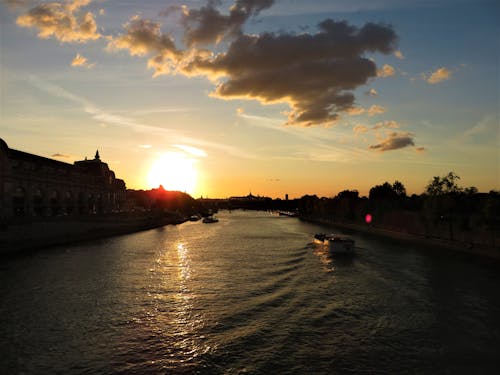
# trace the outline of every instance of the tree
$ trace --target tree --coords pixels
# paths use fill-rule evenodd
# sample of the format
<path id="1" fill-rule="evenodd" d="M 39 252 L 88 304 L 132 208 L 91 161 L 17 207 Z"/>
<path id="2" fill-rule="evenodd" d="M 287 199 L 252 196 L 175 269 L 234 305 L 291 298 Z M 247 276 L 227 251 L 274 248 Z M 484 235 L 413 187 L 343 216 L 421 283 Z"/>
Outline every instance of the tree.
<path id="1" fill-rule="evenodd" d="M 359 198 L 359 192 L 356 190 L 343 190 L 337 194 L 336 198 L 341 199 L 354 199 L 354 200 Z"/>
<path id="2" fill-rule="evenodd" d="M 458 193 L 462 191 L 462 188 L 456 182 L 461 178 L 453 172 L 449 172 L 448 174 L 442 177 L 436 176 L 429 182 L 425 189 L 425 193 L 431 196 L 437 196 L 444 195 L 452 193 Z"/>
<path id="3" fill-rule="evenodd" d="M 316 206 L 318 205 L 319 199 L 316 195 L 306 195 L 300 198 L 298 206 L 300 215 L 305 216 L 310 216 L 316 213 Z"/>
<path id="4" fill-rule="evenodd" d="M 425 189 L 425 193 L 429 196 L 425 201 L 426 211 L 428 211 L 430 216 L 434 218 L 433 222 L 438 218 L 444 220 L 448 223 L 449 239 L 454 241 L 454 229 L 455 213 L 457 210 L 458 201 L 457 196 L 463 189 L 456 182 L 461 178 L 453 172 L 449 172 L 448 174 L 442 177 L 434 176 Z"/>
<path id="5" fill-rule="evenodd" d="M 400 197 L 405 197 L 406 195 L 406 190 L 405 186 L 399 181 L 397 180 L 393 183 L 392 187 L 393 191 Z"/>
<path id="6" fill-rule="evenodd" d="M 401 197 L 406 197 L 406 189 L 400 181 L 396 180 L 392 185 L 388 182 L 385 182 L 381 185 L 377 185 L 371 188 L 369 192 L 369 199 L 395 199 Z"/>
<path id="7" fill-rule="evenodd" d="M 471 187 L 468 187 L 464 189 L 464 193 L 468 195 L 473 195 L 478 193 L 478 189 L 474 186 L 469 186 Z"/>
<path id="8" fill-rule="evenodd" d="M 355 219 L 355 214 L 356 204 L 359 198 L 359 192 L 356 190 L 344 190 L 339 192 L 335 199 L 336 215 L 341 218 L 346 219 L 351 221 Z"/>

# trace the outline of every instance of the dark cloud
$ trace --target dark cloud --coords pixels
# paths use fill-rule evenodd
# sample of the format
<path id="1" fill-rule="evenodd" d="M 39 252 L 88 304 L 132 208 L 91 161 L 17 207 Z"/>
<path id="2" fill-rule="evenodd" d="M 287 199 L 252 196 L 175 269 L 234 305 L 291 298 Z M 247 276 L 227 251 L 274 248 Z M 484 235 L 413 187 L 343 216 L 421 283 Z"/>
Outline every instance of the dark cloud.
<path id="1" fill-rule="evenodd" d="M 89 4 L 92 0 L 75 0 L 66 2 L 52 2 L 42 3 L 32 8 L 25 13 L 19 16 L 16 21 L 19 26 L 38 29 L 38 37 L 45 38 L 53 37 L 62 42 L 76 42 L 83 43 L 91 40 L 95 40 L 101 37 L 97 30 L 97 25 L 95 21 L 94 16 L 91 12 L 81 12 L 80 8 Z"/>
<path id="2" fill-rule="evenodd" d="M 8 7 L 15 9 L 16 8 L 21 8 L 27 6 L 32 5 L 34 1 L 32 0 L 4 0 Z"/>
<path id="3" fill-rule="evenodd" d="M 385 128 L 388 129 L 396 129 L 400 128 L 400 126 L 397 122 L 393 120 L 388 120 L 390 121 L 385 121 L 376 123 L 373 127 L 372 129 L 376 130 Z"/>
<path id="4" fill-rule="evenodd" d="M 236 98 L 256 99 L 264 103 L 285 102 L 291 106 L 288 123 L 308 126 L 333 122 L 338 118 L 338 112 L 346 111 L 352 108 L 355 100 L 352 91 L 377 75 L 377 69 L 375 63 L 363 55 L 367 52 L 390 53 L 395 47 L 397 36 L 390 26 L 369 23 L 360 28 L 350 25 L 344 21 L 337 22 L 329 19 L 319 24 L 317 33 L 289 34 L 264 33 L 260 35 L 241 35 L 232 42 L 226 52 L 204 58 L 198 57 L 189 62 L 182 70 L 187 74 L 204 74 L 214 79 L 221 79 L 213 94 L 217 97 L 229 99 Z"/>
<path id="5" fill-rule="evenodd" d="M 135 16 L 125 25 L 125 33 L 115 38 L 111 38 L 107 48 L 111 50 L 118 49 L 127 49 L 132 56 L 151 56 L 148 62 L 148 66 L 156 71 L 153 75 L 168 74 L 170 71 L 181 58 L 182 52 L 178 50 L 172 37 L 161 32 L 159 23 Z"/>
<path id="6" fill-rule="evenodd" d="M 414 139 L 413 140 L 414 134 L 407 132 L 393 132 L 388 134 L 387 138 L 383 140 L 379 143 L 375 145 L 370 146 L 370 149 L 375 150 L 382 151 L 382 152 L 404 148 L 410 146 L 415 146 Z"/>
<path id="7" fill-rule="evenodd" d="M 64 154 L 58 153 L 54 153 L 56 154 L 52 154 L 51 157 L 58 158 L 66 158 L 66 159 L 70 157 L 70 156 Z"/>
<path id="8" fill-rule="evenodd" d="M 367 23 L 359 27 L 346 22 L 327 19 L 318 24 L 316 32 L 288 33 L 265 33 L 258 35 L 245 35 L 242 30 L 244 23 L 273 5 L 274 0 L 235 0 L 225 15 L 216 8 L 220 1 L 210 0 L 200 9 L 190 9 L 185 6 L 170 7 L 161 14 L 167 16 L 174 11 L 180 12 L 180 21 L 183 28 L 184 47 L 179 48 L 171 35 L 163 33 L 158 22 L 135 16 L 126 24 L 124 34 L 107 37 L 109 50 L 123 49 L 134 56 L 148 56 L 148 67 L 154 70 L 154 75 L 179 73 L 189 76 L 199 75 L 208 77 L 217 84 L 212 96 L 225 99 L 253 99 L 265 104 L 272 103 L 287 103 L 290 107 L 287 124 L 308 126 L 334 123 L 342 113 L 348 114 L 356 112 L 354 90 L 377 76 L 377 65 L 367 57 L 368 53 L 392 54 L 396 48 L 397 36 L 392 27 L 384 24 Z M 92 0 L 74 0 L 66 2 L 45 2 L 18 18 L 18 25 L 38 28 L 40 37 L 46 38 L 52 36 L 64 42 L 82 42 L 100 37 L 93 15 L 80 10 Z M 226 50 L 219 46 L 217 52 L 207 49 L 206 45 L 218 43 L 223 40 L 228 43 Z M 382 107 L 373 106 L 372 110 L 382 111 Z"/>
<path id="9" fill-rule="evenodd" d="M 172 11 L 179 10 L 182 12 L 182 16 L 181 21 L 185 29 L 184 42 L 189 46 L 204 45 L 217 43 L 227 37 L 234 37 L 240 34 L 243 25 L 250 17 L 258 15 L 261 11 L 272 6 L 275 0 L 236 0 L 229 10 L 229 14 L 222 14 L 215 6 L 220 2 L 213 0 L 209 0 L 206 5 L 198 9 L 190 9 L 184 6 L 182 7 L 174 6 L 161 13 L 168 16 Z"/>

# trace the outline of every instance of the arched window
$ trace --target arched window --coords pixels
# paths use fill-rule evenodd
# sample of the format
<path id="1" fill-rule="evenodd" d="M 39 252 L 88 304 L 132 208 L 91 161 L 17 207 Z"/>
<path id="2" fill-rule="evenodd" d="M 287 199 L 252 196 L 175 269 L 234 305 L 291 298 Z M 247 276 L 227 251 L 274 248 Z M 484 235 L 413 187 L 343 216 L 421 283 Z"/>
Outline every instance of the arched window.
<path id="1" fill-rule="evenodd" d="M 25 190 L 21 187 L 17 187 L 14 192 L 13 196 L 12 201 L 13 212 L 15 216 L 25 216 L 26 212 L 26 197 Z"/>
<path id="2" fill-rule="evenodd" d="M 56 216 L 60 214 L 60 210 L 61 210 L 59 199 L 59 195 L 58 191 L 54 190 L 50 193 L 50 202 L 51 214 L 52 216 Z"/>
<path id="3" fill-rule="evenodd" d="M 74 210 L 74 208 L 73 195 L 71 191 L 66 191 L 65 196 L 65 209 L 67 214 L 72 214 Z"/>
<path id="4" fill-rule="evenodd" d="M 78 213 L 80 214 L 84 214 L 87 212 L 85 198 L 85 193 L 81 192 L 79 192 L 78 195 Z"/>
<path id="5" fill-rule="evenodd" d="M 96 213 L 101 214 L 103 213 L 103 197 L 101 193 L 97 193 L 96 196 L 96 202 L 95 207 Z"/>
<path id="6" fill-rule="evenodd" d="M 92 214 L 95 213 L 96 208 L 95 206 L 95 202 L 94 195 L 91 193 L 89 193 L 88 196 L 88 212 Z"/>
<path id="7" fill-rule="evenodd" d="M 34 215 L 37 216 L 43 216 L 45 208 L 43 202 L 43 193 L 41 189 L 37 188 L 34 192 L 33 197 L 33 207 Z"/>

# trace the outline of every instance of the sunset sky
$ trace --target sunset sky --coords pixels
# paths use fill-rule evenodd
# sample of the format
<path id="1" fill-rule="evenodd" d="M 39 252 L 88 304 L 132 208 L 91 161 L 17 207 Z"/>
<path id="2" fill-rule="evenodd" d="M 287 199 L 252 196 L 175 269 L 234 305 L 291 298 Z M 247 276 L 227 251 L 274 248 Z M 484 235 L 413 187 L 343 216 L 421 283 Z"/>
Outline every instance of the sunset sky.
<path id="1" fill-rule="evenodd" d="M 333 196 L 343 189 L 356 189 L 365 196 L 373 185 L 400 180 L 410 192 L 420 194 L 431 177 L 455 171 L 462 186 L 476 186 L 481 192 L 500 188 L 499 69 L 500 2 L 493 0 L 358 0 L 237 0 L 233 1 L 171 0 L 83 0 L 42 2 L 26 0 L 1 0 L 0 58 L 1 70 L 0 135 L 10 147 L 70 163 L 93 156 L 96 150 L 129 188 L 149 188 L 163 182 L 166 188 L 185 190 L 194 196 L 223 197 L 248 194 L 295 198 L 307 194 Z M 183 181 L 180 185 L 171 180 L 172 173 Z"/>

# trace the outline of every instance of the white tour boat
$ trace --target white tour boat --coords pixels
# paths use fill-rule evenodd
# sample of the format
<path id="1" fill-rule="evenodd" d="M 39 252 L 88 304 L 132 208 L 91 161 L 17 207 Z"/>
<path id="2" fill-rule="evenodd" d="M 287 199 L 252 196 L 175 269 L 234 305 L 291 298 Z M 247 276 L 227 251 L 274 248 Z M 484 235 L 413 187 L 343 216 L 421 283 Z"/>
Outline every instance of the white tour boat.
<path id="1" fill-rule="evenodd" d="M 202 221 L 204 223 L 217 223 L 219 220 L 216 218 L 212 216 L 207 216 L 209 217 L 205 217 Z"/>
<path id="2" fill-rule="evenodd" d="M 314 241 L 327 246 L 331 254 L 354 254 L 355 246 L 355 241 L 348 236 L 336 234 L 327 234 L 319 233 L 314 235 Z"/>

